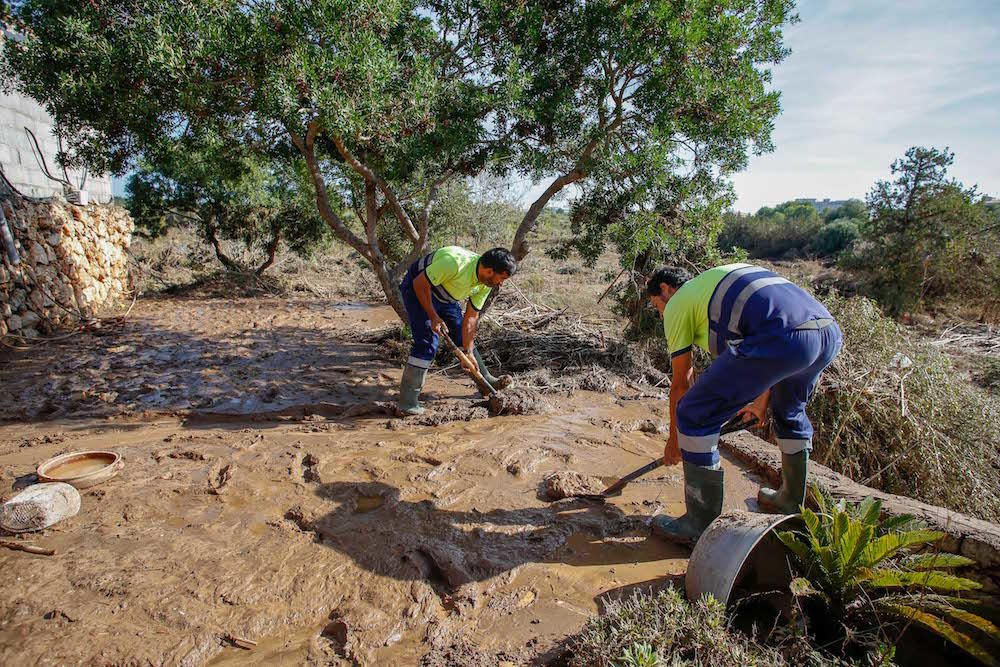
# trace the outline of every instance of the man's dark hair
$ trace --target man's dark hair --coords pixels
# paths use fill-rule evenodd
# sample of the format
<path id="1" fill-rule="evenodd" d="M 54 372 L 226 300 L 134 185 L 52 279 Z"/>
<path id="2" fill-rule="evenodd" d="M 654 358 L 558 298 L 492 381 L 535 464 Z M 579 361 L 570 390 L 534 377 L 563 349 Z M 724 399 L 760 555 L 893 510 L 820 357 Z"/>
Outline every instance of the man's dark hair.
<path id="1" fill-rule="evenodd" d="M 661 292 L 660 284 L 665 284 L 671 287 L 678 288 L 691 279 L 691 275 L 684 269 L 676 266 L 665 266 L 657 269 L 647 281 L 646 289 L 648 296 L 660 296 Z"/>
<path id="2" fill-rule="evenodd" d="M 514 257 L 510 251 L 501 247 L 488 250 L 481 257 L 480 262 L 483 267 L 491 269 L 497 273 L 507 273 L 510 277 L 514 275 L 517 269 L 517 263 Z"/>

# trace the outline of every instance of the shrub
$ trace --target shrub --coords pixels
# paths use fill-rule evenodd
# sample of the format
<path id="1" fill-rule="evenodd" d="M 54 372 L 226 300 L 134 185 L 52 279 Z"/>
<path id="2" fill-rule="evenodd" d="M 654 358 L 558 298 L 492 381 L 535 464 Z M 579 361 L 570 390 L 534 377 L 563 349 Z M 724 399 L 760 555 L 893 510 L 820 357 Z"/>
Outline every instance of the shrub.
<path id="1" fill-rule="evenodd" d="M 859 235 L 859 229 L 856 221 L 849 218 L 839 218 L 822 226 L 810 244 L 811 251 L 820 256 L 835 256 L 851 248 Z"/>
<path id="2" fill-rule="evenodd" d="M 808 410 L 815 429 L 815 459 L 862 483 L 957 510 L 994 522 L 1000 521 L 1000 451 L 989 443 L 1000 443 L 1000 404 L 961 377 L 945 354 L 931 345 L 911 339 L 902 327 L 884 315 L 875 303 L 862 297 L 846 298 L 831 294 L 823 300 L 844 331 L 845 348 L 827 371 Z"/>
<path id="3" fill-rule="evenodd" d="M 803 576 L 792 581 L 792 590 L 801 604 L 814 613 L 807 615 L 815 640 L 825 646 L 839 645 L 838 653 L 852 655 L 884 652 L 883 647 L 895 645 L 910 622 L 950 642 L 989 665 L 999 664 L 977 638 L 980 634 L 993 641 L 1000 640 L 996 626 L 975 612 L 982 604 L 954 594 L 982 588 L 979 583 L 946 571 L 970 565 L 975 561 L 955 554 L 912 553 L 943 538 L 943 532 L 922 529 L 908 517 L 880 518 L 881 504 L 870 497 L 859 504 L 837 503 L 816 488 L 817 512 L 807 508 L 802 511 L 803 530 L 778 532 L 778 537 L 790 551 L 796 570 Z"/>
<path id="4" fill-rule="evenodd" d="M 710 597 L 692 604 L 687 602 L 676 589 L 669 589 L 649 596 L 637 595 L 609 603 L 605 615 L 590 619 L 572 646 L 571 665 L 583 667 L 608 667 L 615 665 L 692 665 L 720 667 L 767 666 L 788 664 L 779 651 L 756 643 L 748 637 L 728 628 L 723 604 Z"/>
<path id="5" fill-rule="evenodd" d="M 924 306 L 930 302 L 963 299 L 981 307 L 984 316 L 1000 303 L 1000 230 L 988 206 L 987 198 L 946 175 L 955 155 L 947 150 L 913 147 L 891 166 L 893 180 L 878 181 L 867 196 L 870 216 L 861 227 L 861 240 L 852 256 L 844 258 L 844 265 L 865 277 L 870 292 L 894 316 Z"/>

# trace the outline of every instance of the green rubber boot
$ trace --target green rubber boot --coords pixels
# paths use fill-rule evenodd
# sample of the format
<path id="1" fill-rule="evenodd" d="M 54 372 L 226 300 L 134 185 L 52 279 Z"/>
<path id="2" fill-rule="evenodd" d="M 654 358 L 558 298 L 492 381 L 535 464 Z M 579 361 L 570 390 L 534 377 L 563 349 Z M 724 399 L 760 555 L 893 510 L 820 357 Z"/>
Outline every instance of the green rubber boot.
<path id="1" fill-rule="evenodd" d="M 502 375 L 498 377 L 492 375 L 487 368 L 481 355 L 478 348 L 473 347 L 473 356 L 478 366 L 480 372 L 484 378 L 492 387 L 498 391 L 509 386 L 512 381 L 511 375 Z"/>
<path id="2" fill-rule="evenodd" d="M 759 491 L 757 497 L 758 503 L 762 509 L 773 513 L 788 514 L 794 514 L 798 513 L 805 500 L 808 468 L 809 450 L 804 450 L 796 454 L 782 454 L 782 483 L 779 490 L 763 487 Z"/>
<path id="3" fill-rule="evenodd" d="M 400 385 L 398 406 L 401 413 L 405 416 L 414 416 L 422 414 L 426 411 L 419 403 L 419 396 L 425 381 L 427 369 L 407 364 L 404 368 Z"/>
<path id="4" fill-rule="evenodd" d="M 721 514 L 723 504 L 724 474 L 721 469 L 715 470 L 683 462 L 686 513 L 678 519 L 664 515 L 656 515 L 652 521 L 652 529 L 655 534 L 670 541 L 692 546 L 712 521 Z"/>

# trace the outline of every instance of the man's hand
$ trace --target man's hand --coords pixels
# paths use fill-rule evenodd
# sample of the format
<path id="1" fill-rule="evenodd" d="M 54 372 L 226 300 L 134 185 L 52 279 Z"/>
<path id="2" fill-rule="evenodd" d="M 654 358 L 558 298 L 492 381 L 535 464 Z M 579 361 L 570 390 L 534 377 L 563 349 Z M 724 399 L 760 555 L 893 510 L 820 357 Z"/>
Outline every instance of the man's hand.
<path id="1" fill-rule="evenodd" d="M 758 425 L 764 424 L 769 402 L 769 394 L 769 389 L 751 403 L 739 410 L 737 414 L 743 421 L 750 417 L 755 418 Z"/>
<path id="2" fill-rule="evenodd" d="M 675 436 L 672 436 L 668 438 L 665 446 L 663 460 L 665 466 L 670 466 L 681 462 L 681 454 L 677 440 Z"/>
<path id="3" fill-rule="evenodd" d="M 448 335 L 448 329 L 446 323 L 440 317 L 435 314 L 431 318 L 431 327 L 433 331 L 443 336 Z"/>
<path id="4" fill-rule="evenodd" d="M 471 349 L 466 349 L 464 350 L 468 364 L 463 361 L 463 365 L 471 372 L 477 372 L 479 371 L 477 363 Z"/>

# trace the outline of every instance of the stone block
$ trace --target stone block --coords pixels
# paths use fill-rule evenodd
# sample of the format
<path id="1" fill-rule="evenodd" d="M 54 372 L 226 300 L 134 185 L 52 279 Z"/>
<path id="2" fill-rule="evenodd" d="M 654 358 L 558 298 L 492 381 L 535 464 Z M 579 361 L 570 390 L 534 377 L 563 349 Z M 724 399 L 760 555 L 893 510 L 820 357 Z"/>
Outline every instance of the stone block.
<path id="1" fill-rule="evenodd" d="M 20 318 L 22 327 L 31 327 L 33 328 L 41 322 L 41 317 L 35 312 L 30 310 L 22 311 Z"/>
<path id="2" fill-rule="evenodd" d="M 49 263 L 49 257 L 44 247 L 38 241 L 32 241 L 30 248 L 30 260 L 33 264 L 40 265 L 44 265 Z"/>
<path id="3" fill-rule="evenodd" d="M 14 314 L 10 316 L 7 320 L 7 326 L 11 332 L 16 332 L 20 330 L 22 326 L 21 319 L 19 315 Z"/>

